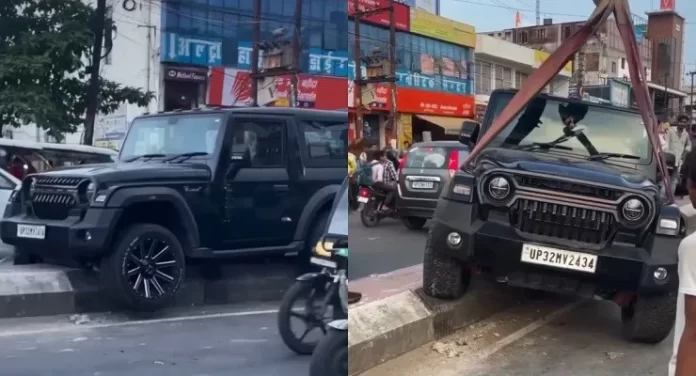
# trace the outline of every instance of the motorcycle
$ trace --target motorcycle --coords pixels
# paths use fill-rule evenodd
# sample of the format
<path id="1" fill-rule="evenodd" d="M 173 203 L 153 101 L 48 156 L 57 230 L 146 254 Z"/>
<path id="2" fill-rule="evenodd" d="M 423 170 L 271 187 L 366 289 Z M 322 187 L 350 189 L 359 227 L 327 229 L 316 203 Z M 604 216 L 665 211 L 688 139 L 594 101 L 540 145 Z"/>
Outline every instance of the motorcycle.
<path id="1" fill-rule="evenodd" d="M 364 187 L 364 186 L 359 189 L 358 201 L 361 221 L 365 227 L 375 227 L 383 218 L 398 218 L 398 213 L 394 210 L 385 211 L 383 208 L 384 203 L 388 194 L 372 187 Z"/>
<path id="2" fill-rule="evenodd" d="M 344 319 L 334 320 L 328 324 L 328 332 L 321 340 L 312 356 L 309 375 L 312 376 L 343 376 L 348 375 L 348 321 L 345 317 Z M 339 293 L 341 304 L 341 308 L 347 318 L 349 301 L 348 294 L 348 280 L 345 275 L 345 271 L 341 271 Z"/>
<path id="3" fill-rule="evenodd" d="M 348 188 L 346 180 L 340 200 L 336 200 L 325 233 L 313 249 L 310 259 L 310 263 L 321 268 L 319 272 L 312 272 L 301 275 L 284 295 L 278 314 L 278 325 L 280 334 L 283 341 L 290 349 L 300 355 L 309 355 L 314 352 L 319 341 L 305 342 L 309 333 L 318 328 L 325 336 L 329 328 L 328 324 L 336 320 L 347 319 L 347 310 L 342 305 L 340 294 L 340 287 L 347 274 L 348 222 Z M 296 335 L 291 327 L 291 317 L 304 321 L 306 328 L 300 336 Z M 292 310 L 295 303 L 306 298 L 303 312 L 296 312 Z"/>

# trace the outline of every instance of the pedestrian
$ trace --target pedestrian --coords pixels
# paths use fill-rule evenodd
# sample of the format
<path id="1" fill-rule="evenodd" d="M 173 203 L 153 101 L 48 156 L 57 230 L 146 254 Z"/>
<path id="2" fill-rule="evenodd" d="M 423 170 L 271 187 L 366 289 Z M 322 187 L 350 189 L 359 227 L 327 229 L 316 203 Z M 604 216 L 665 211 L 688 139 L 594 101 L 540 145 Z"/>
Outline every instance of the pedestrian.
<path id="1" fill-rule="evenodd" d="M 357 194 L 358 189 L 357 182 L 357 178 L 356 174 L 358 169 L 357 158 L 352 150 L 348 152 L 348 173 L 349 185 L 348 189 L 349 207 L 352 210 L 356 210 L 358 206 L 357 203 Z"/>
<path id="2" fill-rule="evenodd" d="M 693 233 L 682 240 L 678 250 L 678 262 L 679 284 L 673 348 L 673 354 L 669 366 L 669 376 L 696 376 L 696 233 Z M 689 152 L 686 162 L 687 172 L 687 184 L 691 205 L 696 209 L 696 152 Z"/>
<path id="3" fill-rule="evenodd" d="M 665 145 L 663 152 L 674 155 L 675 166 L 670 175 L 671 187 L 674 192 L 679 182 L 679 173 L 685 157 L 691 150 L 692 146 L 689 133 L 686 129 L 690 123 L 690 119 L 687 115 L 683 114 L 678 116 L 676 124 L 667 128 L 665 136 Z"/>

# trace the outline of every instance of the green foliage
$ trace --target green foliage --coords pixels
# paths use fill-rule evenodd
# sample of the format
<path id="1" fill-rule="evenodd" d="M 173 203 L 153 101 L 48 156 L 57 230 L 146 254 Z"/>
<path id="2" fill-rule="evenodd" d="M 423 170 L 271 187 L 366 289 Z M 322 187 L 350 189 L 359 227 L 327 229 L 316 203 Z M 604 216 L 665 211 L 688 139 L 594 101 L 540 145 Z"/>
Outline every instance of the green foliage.
<path id="1" fill-rule="evenodd" d="M 9 126 L 17 127 L 27 122 L 33 122 L 56 137 L 65 132 L 73 133 L 83 123 L 86 107 L 86 99 L 92 48 L 94 38 L 90 26 L 95 18 L 96 9 L 78 0 L 0 0 L 0 82 L 0 127 Z M 99 108 L 104 113 L 112 113 L 124 102 L 145 106 L 154 96 L 137 88 L 123 86 L 101 78 Z"/>

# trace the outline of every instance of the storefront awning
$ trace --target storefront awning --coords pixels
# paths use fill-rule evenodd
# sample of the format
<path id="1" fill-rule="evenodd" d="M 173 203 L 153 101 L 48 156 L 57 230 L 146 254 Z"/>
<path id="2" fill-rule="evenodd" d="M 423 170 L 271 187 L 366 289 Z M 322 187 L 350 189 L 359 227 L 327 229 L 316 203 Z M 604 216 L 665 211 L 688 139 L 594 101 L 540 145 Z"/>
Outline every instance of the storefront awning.
<path id="1" fill-rule="evenodd" d="M 445 134 L 452 135 L 458 135 L 461 129 L 464 119 L 465 118 L 453 117 L 440 116 L 428 115 L 416 115 L 416 117 L 436 125 L 444 129 Z"/>

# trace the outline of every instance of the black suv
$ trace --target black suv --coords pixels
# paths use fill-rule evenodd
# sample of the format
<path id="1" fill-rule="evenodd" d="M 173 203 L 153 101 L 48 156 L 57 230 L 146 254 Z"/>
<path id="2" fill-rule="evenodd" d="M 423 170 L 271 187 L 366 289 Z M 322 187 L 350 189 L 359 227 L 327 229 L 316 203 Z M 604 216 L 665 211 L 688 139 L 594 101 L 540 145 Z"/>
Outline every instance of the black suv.
<path id="1" fill-rule="evenodd" d="M 677 256 L 678 245 L 685 235 L 685 220 L 676 205 L 664 205 L 660 194 L 657 162 L 639 113 L 632 110 L 543 95 L 539 95 L 530 102 L 516 119 L 488 144 L 469 166 L 462 166 L 440 198 L 429 234 L 424 256 L 423 289 L 428 296 L 452 299 L 464 294 L 474 270 L 491 273 L 497 281 L 520 287 L 616 301 L 621 307 L 625 334 L 631 340 L 655 344 L 665 339 L 672 329 L 675 317 L 678 281 Z M 493 92 L 482 126 L 465 121 L 460 136 L 462 143 L 474 142 L 489 129 L 493 120 L 511 100 L 516 91 L 504 90 Z"/>
<path id="2" fill-rule="evenodd" d="M 155 310 L 169 304 L 184 278 L 186 258 L 216 258 L 241 255 L 298 253 L 308 261 L 311 247 L 319 240 L 334 199 L 346 174 L 347 116 L 346 112 L 277 108 L 246 108 L 242 109 L 210 109 L 151 114 L 136 118 L 131 125 L 116 164 L 86 165 L 30 175 L 12 197 L 0 226 L 2 240 L 16 247 L 17 260 L 21 263 L 42 261 L 60 263 L 67 261 L 98 267 L 106 285 L 121 302 L 135 310 Z"/>

